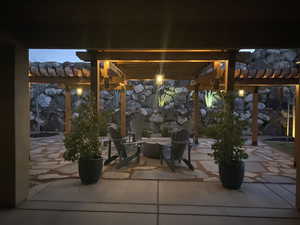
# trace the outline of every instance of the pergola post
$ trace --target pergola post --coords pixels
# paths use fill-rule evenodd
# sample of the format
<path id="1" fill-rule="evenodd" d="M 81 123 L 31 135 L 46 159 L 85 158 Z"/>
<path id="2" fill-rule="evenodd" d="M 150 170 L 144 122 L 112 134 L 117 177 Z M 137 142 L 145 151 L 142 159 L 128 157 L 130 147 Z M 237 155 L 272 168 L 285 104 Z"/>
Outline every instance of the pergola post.
<path id="1" fill-rule="evenodd" d="M 94 109 L 98 114 L 100 111 L 100 78 L 99 65 L 97 59 L 97 51 L 89 51 L 90 57 L 91 66 L 90 75 L 90 88 L 91 92 L 90 93 L 92 98 L 95 102 L 95 109 Z"/>
<path id="2" fill-rule="evenodd" d="M 234 75 L 235 71 L 236 55 L 236 51 L 232 51 L 230 55 L 228 60 L 227 60 L 225 64 L 226 64 L 225 71 L 225 82 L 224 86 L 225 90 L 226 93 L 231 92 L 234 90 Z"/>
<path id="3" fill-rule="evenodd" d="M 236 55 L 236 51 L 231 51 L 231 53 L 228 60 L 225 63 L 225 72 L 224 83 L 224 87 L 225 93 L 229 94 L 233 92 L 234 90 L 234 77 L 235 69 Z M 225 110 L 230 110 L 228 111 L 233 112 L 234 106 L 234 101 L 230 101 L 232 102 L 227 102 L 225 106 Z"/>
<path id="4" fill-rule="evenodd" d="M 300 165 L 300 122 L 300 85 L 296 85 L 296 92 L 295 90 L 296 98 L 296 109 L 295 128 L 295 149 L 296 167 L 296 207 L 299 211 L 300 209 Z"/>
<path id="5" fill-rule="evenodd" d="M 66 85 L 65 88 L 65 111 L 64 126 L 64 130 L 66 134 L 70 133 L 71 132 L 71 128 L 72 110 L 72 102 L 71 89 L 70 87 Z"/>
<path id="6" fill-rule="evenodd" d="M 121 136 L 124 137 L 126 136 L 126 90 L 125 86 L 123 86 L 125 87 L 120 90 L 120 126 Z"/>
<path id="7" fill-rule="evenodd" d="M 198 99 L 199 93 L 199 89 L 197 84 L 194 89 L 194 93 L 193 97 L 194 103 L 193 101 L 194 108 L 193 112 L 194 128 L 193 126 L 194 132 L 194 144 L 200 144 L 198 143 L 199 131 L 199 97 Z"/>
<path id="8" fill-rule="evenodd" d="M 0 99 L 3 104 L 3 106 L 0 112 L 1 120 L 0 133 L 1 131 L 1 146 L 0 169 L 1 182 L 0 189 L 0 208 L 12 208 L 14 207 L 26 199 L 29 191 L 29 161 L 30 143 L 29 106 L 30 99 L 28 87 L 28 49 L 21 46 L 17 46 L 10 43 L 1 43 L 0 47 L 1 49 L 0 55 L 1 69 L 1 79 L 4 84 L 0 90 Z"/>
<path id="9" fill-rule="evenodd" d="M 253 94 L 252 109 L 252 144 L 253 146 L 257 146 L 258 140 L 257 142 L 258 134 L 258 122 L 257 124 L 258 116 L 258 89 L 259 88 L 255 87 L 252 94 Z"/>

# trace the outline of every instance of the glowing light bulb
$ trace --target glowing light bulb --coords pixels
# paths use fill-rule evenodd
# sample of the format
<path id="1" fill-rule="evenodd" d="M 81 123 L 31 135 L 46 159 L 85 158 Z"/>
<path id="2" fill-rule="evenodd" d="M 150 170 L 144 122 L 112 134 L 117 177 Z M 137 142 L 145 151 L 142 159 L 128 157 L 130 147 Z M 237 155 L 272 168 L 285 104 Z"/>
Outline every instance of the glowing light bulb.
<path id="1" fill-rule="evenodd" d="M 82 95 L 83 91 L 83 89 L 81 88 L 77 88 L 76 91 L 77 95 L 80 96 Z"/>
<path id="2" fill-rule="evenodd" d="M 246 92 L 242 89 L 241 88 L 238 92 L 238 94 L 240 97 L 244 97 L 245 93 Z"/>
<path id="3" fill-rule="evenodd" d="M 164 80 L 164 75 L 160 74 L 157 74 L 156 77 L 156 84 L 158 85 L 162 85 Z"/>

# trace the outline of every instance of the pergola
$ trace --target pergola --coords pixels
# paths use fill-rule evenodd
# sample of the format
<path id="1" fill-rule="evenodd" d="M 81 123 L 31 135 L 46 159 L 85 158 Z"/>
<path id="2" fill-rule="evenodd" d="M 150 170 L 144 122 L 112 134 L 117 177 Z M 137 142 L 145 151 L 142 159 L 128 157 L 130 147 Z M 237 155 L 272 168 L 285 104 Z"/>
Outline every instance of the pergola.
<path id="1" fill-rule="evenodd" d="M 116 89 L 121 91 L 120 94 L 121 132 L 124 137 L 126 134 L 126 89 L 131 88 L 126 85 L 128 80 L 142 80 L 155 79 L 156 74 L 164 74 L 164 79 L 179 80 L 192 80 L 192 84 L 187 88 L 194 91 L 193 130 L 194 130 L 195 140 L 198 140 L 199 120 L 199 105 L 198 94 L 199 90 L 216 90 L 221 88 L 227 91 L 235 89 L 233 88 L 247 90 L 253 92 L 252 117 L 252 144 L 257 146 L 258 127 L 257 123 L 258 115 L 258 87 L 265 86 L 285 86 L 292 85 L 299 86 L 300 71 L 295 68 L 288 70 L 275 70 L 271 69 L 253 70 L 235 68 L 235 62 L 245 62 L 250 54 L 246 52 L 239 52 L 232 50 L 152 50 L 102 50 L 82 52 L 77 52 L 78 57 L 85 61 L 91 61 L 90 65 L 85 63 L 31 63 L 29 71 L 29 81 L 32 83 L 55 83 L 62 84 L 65 88 L 65 132 L 70 132 L 71 128 L 70 120 L 72 115 L 71 104 L 71 92 L 70 87 L 77 87 L 86 85 L 90 85 L 91 91 L 98 103 L 96 111 L 100 111 L 100 90 L 111 90 Z"/>

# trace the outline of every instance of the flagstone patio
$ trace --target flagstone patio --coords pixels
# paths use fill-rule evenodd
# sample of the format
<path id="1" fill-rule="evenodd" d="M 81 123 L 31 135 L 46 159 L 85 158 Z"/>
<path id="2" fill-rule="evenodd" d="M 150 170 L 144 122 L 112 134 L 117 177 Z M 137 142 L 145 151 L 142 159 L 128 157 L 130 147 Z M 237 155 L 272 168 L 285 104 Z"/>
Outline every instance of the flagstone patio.
<path id="1" fill-rule="evenodd" d="M 193 146 L 191 154 L 191 158 L 195 169 L 194 171 L 189 170 L 183 163 L 178 165 L 175 173 L 171 172 L 165 163 L 161 166 L 160 160 L 147 158 L 142 156 L 139 163 L 131 162 L 129 166 L 120 169 L 116 169 L 114 164 L 104 166 L 103 179 L 110 179 L 159 180 L 186 180 L 206 182 L 207 181 L 214 182 L 218 182 L 218 167 L 213 160 L 208 154 L 211 150 L 211 146 L 213 143 L 213 139 L 204 138 L 200 138 L 198 146 Z M 63 159 L 63 153 L 65 150 L 63 143 L 63 134 L 45 138 L 32 138 L 31 141 L 32 148 L 30 154 L 30 180 L 32 186 L 58 179 L 73 178 L 78 178 L 77 163 L 68 162 Z M 263 143 L 261 141 L 257 147 L 249 145 L 244 146 L 250 157 L 246 160 L 246 165 L 245 182 L 260 182 L 283 183 L 291 184 L 295 183 L 296 171 L 293 167 L 293 158 L 290 156 L 274 149 Z M 145 142 L 169 144 L 170 138 L 154 137 L 152 138 L 143 138 Z M 103 153 L 104 158 L 107 158 L 107 146 Z"/>

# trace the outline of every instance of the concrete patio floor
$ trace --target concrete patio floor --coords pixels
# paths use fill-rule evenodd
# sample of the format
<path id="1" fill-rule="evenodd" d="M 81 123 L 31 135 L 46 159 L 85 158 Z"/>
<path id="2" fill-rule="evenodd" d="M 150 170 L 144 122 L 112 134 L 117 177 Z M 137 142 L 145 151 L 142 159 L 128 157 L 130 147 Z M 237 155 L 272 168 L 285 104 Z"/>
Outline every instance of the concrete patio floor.
<path id="1" fill-rule="evenodd" d="M 218 167 L 213 160 L 208 154 L 212 151 L 210 146 L 214 143 L 213 139 L 204 138 L 200 138 L 198 146 L 193 146 L 191 154 L 192 164 L 196 167 L 194 171 L 189 170 L 184 163 L 179 164 L 176 173 L 171 172 L 165 163 L 162 167 L 158 159 L 151 159 L 142 156 L 138 165 L 134 160 L 128 166 L 121 169 L 116 169 L 114 162 L 110 165 L 104 166 L 102 178 L 106 179 L 157 180 L 182 180 L 207 182 L 219 182 L 218 173 Z M 55 180 L 69 178 L 78 178 L 78 174 L 77 163 L 73 163 L 65 161 L 62 156 L 65 149 L 63 143 L 63 135 L 58 135 L 53 137 L 43 138 L 32 138 L 32 148 L 30 153 L 31 157 L 30 168 L 30 178 L 32 186 L 43 183 Z M 259 146 L 245 145 L 246 152 L 250 155 L 246 162 L 245 182 L 262 182 L 295 184 L 296 171 L 293 167 L 293 159 L 290 155 L 280 152 L 259 141 Z M 142 139 L 146 142 L 166 144 L 170 143 L 170 138 L 152 137 Z M 103 153 L 103 157 L 107 159 L 107 147 Z"/>
<path id="2" fill-rule="evenodd" d="M 151 225 L 158 224 L 162 225 L 175 224 L 195 225 L 202 224 L 265 224 L 276 224 L 295 225 L 300 223 L 300 213 L 294 209 L 295 191 L 295 184 L 281 184 L 243 183 L 241 190 L 228 190 L 223 188 L 220 183 L 212 182 L 183 181 L 137 180 L 111 180 L 103 179 L 95 185 L 81 185 L 79 179 L 67 179 L 47 183 L 34 187 L 35 191 L 31 193 L 27 201 L 14 210 L 0 211 L 0 217 L 1 225 L 14 224 L 41 224 L 45 225 L 62 224 L 103 224 L 107 225 L 114 224 L 140 224 Z"/>

